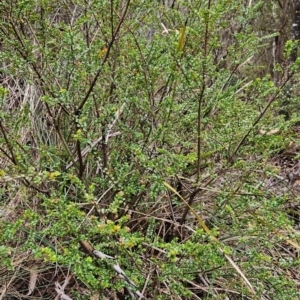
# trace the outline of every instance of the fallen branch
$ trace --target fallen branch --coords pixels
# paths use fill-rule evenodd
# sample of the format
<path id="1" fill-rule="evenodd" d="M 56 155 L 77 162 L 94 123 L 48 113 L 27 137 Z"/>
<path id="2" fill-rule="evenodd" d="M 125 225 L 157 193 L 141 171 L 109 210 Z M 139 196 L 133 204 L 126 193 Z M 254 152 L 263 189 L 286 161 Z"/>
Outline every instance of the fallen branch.
<path id="1" fill-rule="evenodd" d="M 57 282 L 55 282 L 55 289 L 57 293 L 59 298 L 65 300 L 73 300 L 73 299 L 69 297 L 69 296 L 65 294 L 64 290 L 69 283 L 71 278 L 72 278 L 72 275 L 71 275 L 67 277 L 66 278 L 63 285 L 62 286 Z"/>

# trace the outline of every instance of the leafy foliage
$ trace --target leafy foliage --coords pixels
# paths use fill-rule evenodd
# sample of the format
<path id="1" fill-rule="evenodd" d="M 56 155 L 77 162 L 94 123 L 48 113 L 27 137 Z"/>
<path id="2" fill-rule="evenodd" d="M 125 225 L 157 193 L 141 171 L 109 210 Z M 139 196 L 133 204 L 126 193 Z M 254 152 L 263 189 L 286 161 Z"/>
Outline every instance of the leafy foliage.
<path id="1" fill-rule="evenodd" d="M 256 19 L 267 18 L 263 0 L 253 4 L 243 1 L 174 1 L 169 5 L 151 1 L 41 1 L 23 0 L 0 3 L 0 51 L 1 101 L 0 129 L 1 187 L 0 260 L 1 284 L 8 286 L 2 293 L 12 299 L 33 296 L 52 299 L 63 294 L 76 299 L 91 299 L 101 295 L 105 299 L 180 299 L 299 299 L 299 287 L 295 278 L 299 264 L 296 252 L 300 248 L 297 227 L 299 215 L 293 205 L 298 198 L 297 189 L 285 180 L 283 167 L 273 162 L 291 149 L 299 147 L 295 128 L 299 121 L 295 113 L 298 95 L 292 91 L 288 97 L 288 119 L 281 114 L 287 86 L 297 87 L 299 61 L 289 62 L 289 57 L 295 46 L 295 41 L 286 42 L 286 65 L 273 65 L 272 73 L 260 58 L 279 33 L 261 31 Z M 37 285 L 27 288 L 33 268 L 47 288 Z M 280 187 L 274 190 L 273 181 Z M 274 12 L 278 8 L 274 0 Z M 291 161 L 296 164 L 295 154 Z"/>

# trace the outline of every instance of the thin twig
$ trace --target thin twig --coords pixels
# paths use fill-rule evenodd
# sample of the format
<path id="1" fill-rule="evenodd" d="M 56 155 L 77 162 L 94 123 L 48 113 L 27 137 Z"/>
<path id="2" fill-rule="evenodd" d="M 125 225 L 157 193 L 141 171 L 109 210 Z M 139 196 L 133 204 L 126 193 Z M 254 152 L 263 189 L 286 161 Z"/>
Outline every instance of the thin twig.
<path id="1" fill-rule="evenodd" d="M 122 112 L 125 105 L 125 103 L 124 102 L 120 108 L 119 108 L 115 114 L 115 117 L 113 121 L 108 126 L 107 131 L 105 135 L 105 139 L 104 143 L 107 144 L 110 137 L 116 136 L 120 134 L 120 132 L 111 133 L 113 127 L 119 118 Z M 98 138 L 89 145 L 83 150 L 80 153 L 81 158 L 82 158 L 88 154 L 93 148 L 103 140 L 103 136 L 101 136 Z M 75 158 L 74 159 L 71 155 L 72 161 L 66 166 L 66 170 L 67 170 L 73 166 L 79 160 L 79 156 L 78 156 Z M 65 147 L 67 146 L 63 138 L 62 140 L 63 142 Z M 70 155 L 69 151 L 68 152 Z"/>
<path id="2" fill-rule="evenodd" d="M 103 69 L 104 64 L 105 64 L 108 59 L 110 52 L 122 25 L 125 19 L 130 2 L 130 0 L 128 0 L 123 14 L 111 39 L 111 40 L 108 45 L 107 50 L 103 59 L 101 65 L 93 79 L 89 88 L 84 98 L 80 104 L 79 105 L 75 113 L 75 115 L 79 115 L 81 110 L 84 106 L 93 90 L 96 84 Z"/>

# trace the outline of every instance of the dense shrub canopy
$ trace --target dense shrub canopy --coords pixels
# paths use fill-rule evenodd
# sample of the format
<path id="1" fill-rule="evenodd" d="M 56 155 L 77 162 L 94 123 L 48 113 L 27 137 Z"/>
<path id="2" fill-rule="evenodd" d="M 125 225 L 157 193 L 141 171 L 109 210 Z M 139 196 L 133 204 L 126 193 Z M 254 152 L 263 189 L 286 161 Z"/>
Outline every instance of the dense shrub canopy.
<path id="1" fill-rule="evenodd" d="M 299 165 L 298 67 L 297 48 L 300 31 L 299 1 L 274 1 L 216 0 L 174 1 L 97 0 L 55 1 L 12 0 L 0 2 L 0 275 L 0 299 L 135 299 L 299 299 Z"/>

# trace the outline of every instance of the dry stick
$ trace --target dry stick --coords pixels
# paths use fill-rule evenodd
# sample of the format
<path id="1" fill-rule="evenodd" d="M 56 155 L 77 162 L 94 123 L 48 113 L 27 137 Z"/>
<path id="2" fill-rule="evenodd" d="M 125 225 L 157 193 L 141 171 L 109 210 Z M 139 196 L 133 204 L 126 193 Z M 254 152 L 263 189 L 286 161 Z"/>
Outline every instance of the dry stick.
<path id="1" fill-rule="evenodd" d="M 136 289 L 136 286 L 134 282 L 130 279 L 119 265 L 117 262 L 116 263 L 112 265 L 113 269 L 118 273 L 121 278 L 131 286 Z M 137 290 L 133 291 L 132 292 L 129 288 L 127 289 L 130 294 L 134 294 L 141 299 L 146 299 L 142 294 L 142 293 Z M 94 253 L 94 255 L 100 258 L 102 258 L 103 257 L 99 256 L 100 251 L 95 250 L 93 253 Z M 106 258 L 109 258 L 115 260 L 113 257 L 110 257 L 104 254 Z"/>
<path id="2" fill-rule="evenodd" d="M 228 164 L 232 163 L 234 157 L 249 135 L 254 128 L 259 122 L 265 114 L 270 106 L 274 101 L 283 88 L 291 78 L 293 75 L 294 74 L 290 74 L 287 78 L 281 85 L 277 90 L 271 97 L 264 108 L 255 121 L 250 128 L 242 138 L 238 144 L 228 160 Z"/>
<path id="3" fill-rule="evenodd" d="M 150 277 L 153 272 L 154 271 L 150 271 L 148 274 L 142 290 L 141 295 L 138 300 L 140 300 L 144 299 L 144 296 L 143 296 L 145 293 Z"/>
<path id="4" fill-rule="evenodd" d="M 84 250 L 91 256 L 106 261 L 108 265 L 112 267 L 125 282 L 130 286 L 136 290 L 132 292 L 130 288 L 127 289 L 130 294 L 134 297 L 134 295 L 140 299 L 146 299 L 143 295 L 142 293 L 135 289 L 137 288 L 137 287 L 135 283 L 128 277 L 124 271 L 119 265 L 117 261 L 114 257 L 107 255 L 104 253 L 98 250 L 94 249 L 92 245 L 87 241 L 80 241 L 80 243 Z"/>
<path id="5" fill-rule="evenodd" d="M 67 300 L 71 300 L 73 299 L 69 297 L 69 296 L 65 294 L 65 291 L 64 291 L 66 287 L 69 283 L 71 278 L 72 278 L 72 275 L 70 275 L 66 278 L 65 279 L 64 284 L 61 286 L 57 280 L 55 283 L 55 289 L 57 293 L 61 300 L 62 299 Z"/>

